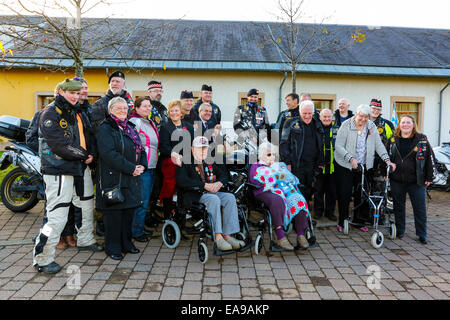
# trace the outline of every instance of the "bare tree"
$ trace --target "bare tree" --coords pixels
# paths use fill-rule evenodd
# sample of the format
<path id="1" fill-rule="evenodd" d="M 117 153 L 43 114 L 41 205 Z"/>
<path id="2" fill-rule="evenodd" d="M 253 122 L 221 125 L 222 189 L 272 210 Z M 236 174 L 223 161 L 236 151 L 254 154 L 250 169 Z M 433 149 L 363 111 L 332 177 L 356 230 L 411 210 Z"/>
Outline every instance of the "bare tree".
<path id="1" fill-rule="evenodd" d="M 150 51 L 155 49 L 148 45 L 148 40 L 141 36 L 132 37 L 133 33 L 142 34 L 142 29 L 145 29 L 145 34 L 154 40 L 162 34 L 162 30 L 169 27 L 169 23 L 156 22 L 151 25 L 143 24 L 138 20 L 134 20 L 102 18 L 86 18 L 86 15 L 94 9 L 104 8 L 106 10 L 112 3 L 106 0 L 46 0 L 42 1 L 28 0 L 0 0 L 0 10 L 9 14 L 1 16 L 0 33 L 0 47 L 3 41 L 0 54 L 0 61 L 10 66 L 21 64 L 56 70 L 74 69 L 76 76 L 83 76 L 85 59 L 126 59 L 124 61 L 131 61 L 136 58 L 136 54 L 145 50 L 148 56 Z M 66 17 L 56 17 L 52 16 L 55 12 Z M 67 61 L 73 61 L 73 65 L 67 65 Z"/>
<path id="2" fill-rule="evenodd" d="M 281 22 L 277 24 L 266 24 L 268 30 L 262 33 L 262 44 L 267 43 L 273 44 L 279 52 L 286 70 L 290 72 L 292 77 L 292 92 L 296 93 L 296 75 L 300 65 L 304 63 L 310 56 L 316 52 L 320 52 L 335 53 L 348 47 L 354 42 L 364 42 L 365 36 L 359 29 L 347 37 L 334 34 L 328 29 L 324 23 L 328 18 L 324 17 L 320 22 L 312 24 L 299 23 L 305 15 L 304 4 L 305 0 L 278 0 L 278 12 L 276 15 L 277 20 Z"/>

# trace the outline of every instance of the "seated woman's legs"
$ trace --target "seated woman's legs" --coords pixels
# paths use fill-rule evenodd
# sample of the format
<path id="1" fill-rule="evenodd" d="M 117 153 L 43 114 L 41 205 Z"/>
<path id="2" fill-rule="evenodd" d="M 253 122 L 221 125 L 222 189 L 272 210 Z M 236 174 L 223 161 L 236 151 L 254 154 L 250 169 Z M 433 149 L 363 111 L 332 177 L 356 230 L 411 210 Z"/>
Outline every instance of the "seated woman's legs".
<path id="1" fill-rule="evenodd" d="M 261 201 L 269 207 L 270 215 L 271 215 L 272 225 L 275 227 L 276 239 L 275 243 L 277 246 L 287 250 L 292 250 L 294 249 L 285 236 L 283 229 L 283 219 L 285 211 L 285 204 L 282 198 L 268 191 L 257 195 L 255 198 L 259 201 Z"/>

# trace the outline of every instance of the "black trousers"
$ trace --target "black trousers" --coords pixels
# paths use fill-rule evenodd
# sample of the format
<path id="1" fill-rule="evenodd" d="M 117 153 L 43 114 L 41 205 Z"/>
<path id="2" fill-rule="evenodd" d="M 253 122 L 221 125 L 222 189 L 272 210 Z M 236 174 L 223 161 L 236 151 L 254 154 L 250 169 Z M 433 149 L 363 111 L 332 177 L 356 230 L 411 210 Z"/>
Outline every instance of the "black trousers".
<path id="1" fill-rule="evenodd" d="M 134 247 L 134 245 L 132 242 L 132 224 L 134 213 L 134 208 L 130 209 L 114 210 L 103 210 L 103 218 L 105 229 L 105 251 L 107 255 L 126 253 Z"/>
<path id="2" fill-rule="evenodd" d="M 354 207 L 361 205 L 361 177 L 362 173 L 347 169 L 348 168 L 343 167 L 336 163 L 335 167 L 337 186 L 338 208 L 339 213 L 338 224 L 339 226 L 343 227 L 344 220 L 349 217 L 349 207 L 352 195 L 353 193 L 354 201 Z M 366 202 L 354 211 L 352 222 L 357 224 L 361 224 L 364 222 L 369 220 L 369 204 Z M 370 180 L 371 172 L 366 171 L 365 175 L 368 183 Z"/>
<path id="3" fill-rule="evenodd" d="M 331 174 L 324 174 L 322 173 L 316 176 L 316 183 L 315 185 L 316 191 L 314 194 L 314 211 L 316 215 L 322 215 L 325 211 L 325 215 L 328 216 L 334 214 L 335 209 L 336 205 L 336 192 L 335 173 Z"/>
<path id="4" fill-rule="evenodd" d="M 303 187 L 299 188 L 301 192 L 307 201 L 308 205 L 308 208 L 311 208 L 309 203 L 312 197 L 314 190 L 313 191 L 315 176 L 314 178 L 315 172 L 314 163 L 309 163 L 301 162 L 297 168 L 293 169 L 293 173 L 299 180 Z"/>

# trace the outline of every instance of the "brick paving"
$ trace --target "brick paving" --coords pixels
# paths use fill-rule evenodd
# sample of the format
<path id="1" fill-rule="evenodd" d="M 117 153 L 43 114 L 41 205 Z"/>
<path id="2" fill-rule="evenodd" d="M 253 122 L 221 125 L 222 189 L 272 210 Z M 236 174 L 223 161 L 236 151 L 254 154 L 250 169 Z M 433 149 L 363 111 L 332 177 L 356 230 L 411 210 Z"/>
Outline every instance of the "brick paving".
<path id="1" fill-rule="evenodd" d="M 31 238 L 37 234 L 42 220 L 43 202 L 27 213 L 12 213 L 0 204 L 0 300 L 32 299 L 37 300 L 124 300 L 128 299 L 139 300 L 217 300 L 224 299 L 257 300 L 300 299 L 381 300 L 450 299 L 450 193 L 431 191 L 432 200 L 428 202 L 428 223 L 429 245 L 422 245 L 416 240 L 410 205 L 408 205 L 407 230 L 404 239 L 391 241 L 387 236 L 383 247 L 377 250 L 370 246 L 370 234 L 352 230 L 349 236 L 337 233 L 328 220 L 320 219 L 316 234 L 319 246 L 304 252 L 269 253 L 264 250 L 257 256 L 253 250 L 229 255 L 220 258 L 212 255 L 212 242 L 208 241 L 210 257 L 206 265 L 202 265 L 197 258 L 197 237 L 190 241 L 182 241 L 176 249 L 169 249 L 164 246 L 160 237 L 153 237 L 149 243 L 135 243 L 142 253 L 134 255 L 129 254 L 121 261 L 114 261 L 102 253 L 79 252 L 73 248 L 56 251 L 55 261 L 65 266 L 61 272 L 53 276 L 37 273 L 32 266 L 32 249 Z M 379 267 L 381 279 L 380 286 L 372 289 L 367 285 L 370 275 L 366 269 L 373 264 Z M 68 266 L 78 266 L 81 272 L 79 288 L 70 287 Z M 290 234 L 289 239 L 294 243 L 296 235 Z M 268 247 L 268 233 L 265 237 L 265 248 Z M 252 231 L 253 239 L 257 233 Z"/>

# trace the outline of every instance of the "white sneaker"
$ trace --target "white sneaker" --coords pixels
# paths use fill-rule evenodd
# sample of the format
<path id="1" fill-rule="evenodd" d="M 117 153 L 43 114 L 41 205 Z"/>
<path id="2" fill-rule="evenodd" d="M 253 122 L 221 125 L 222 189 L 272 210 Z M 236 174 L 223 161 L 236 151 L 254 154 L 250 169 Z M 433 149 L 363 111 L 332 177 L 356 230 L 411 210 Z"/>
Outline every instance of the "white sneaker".
<path id="1" fill-rule="evenodd" d="M 231 236 L 226 240 L 230 245 L 231 245 L 234 250 L 238 250 L 243 247 L 245 246 L 245 242 L 237 239 Z"/>
<path id="2" fill-rule="evenodd" d="M 216 240 L 216 245 L 218 250 L 219 249 L 221 251 L 228 251 L 233 249 L 230 243 L 229 243 L 223 238 L 218 239 L 220 240 Z"/>

